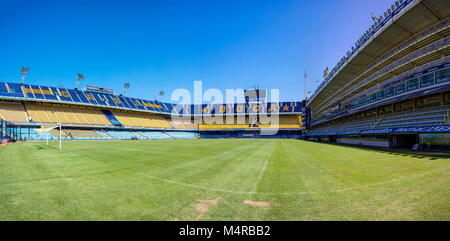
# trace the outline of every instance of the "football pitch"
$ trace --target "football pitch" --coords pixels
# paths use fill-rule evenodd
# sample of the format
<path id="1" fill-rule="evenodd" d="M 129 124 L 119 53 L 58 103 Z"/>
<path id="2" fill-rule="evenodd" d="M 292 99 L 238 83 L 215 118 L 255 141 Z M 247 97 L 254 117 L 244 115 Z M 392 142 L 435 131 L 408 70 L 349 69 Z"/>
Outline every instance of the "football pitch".
<path id="1" fill-rule="evenodd" d="M 0 220 L 438 220 L 450 220 L 450 160 L 449 155 L 373 149 L 316 143 L 297 140 L 232 139 L 226 140 L 171 140 L 149 141 L 93 141 L 63 142 L 63 151 L 58 151 L 55 141 L 48 146 L 41 142 L 12 144 L 0 147 Z"/>

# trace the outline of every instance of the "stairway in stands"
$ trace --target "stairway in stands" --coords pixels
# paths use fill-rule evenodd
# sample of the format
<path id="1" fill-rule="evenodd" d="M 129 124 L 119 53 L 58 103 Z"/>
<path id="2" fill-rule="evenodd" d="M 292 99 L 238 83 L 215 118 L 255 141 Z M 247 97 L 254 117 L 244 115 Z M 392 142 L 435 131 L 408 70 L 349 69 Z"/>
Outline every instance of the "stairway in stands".
<path id="1" fill-rule="evenodd" d="M 105 130 L 101 129 L 99 133 L 98 131 L 98 133 L 108 138 L 110 138 L 114 140 L 116 140 L 118 139 L 114 137 L 106 132 Z"/>
<path id="2" fill-rule="evenodd" d="M 22 101 L 21 103 L 25 111 L 25 114 L 28 122 L 29 121 L 33 119 L 31 118 L 30 117 L 30 116 L 26 107 L 25 102 Z"/>
<path id="3" fill-rule="evenodd" d="M 141 136 L 146 140 L 147 140 L 151 139 L 147 136 L 146 136 L 143 134 L 139 132 L 134 132 L 137 134 Z"/>
<path id="4" fill-rule="evenodd" d="M 107 110 L 102 110 L 103 113 L 110 122 L 115 126 L 123 126 L 123 124 L 115 117 L 111 111 Z"/>
<path id="5" fill-rule="evenodd" d="M 168 137 L 170 138 L 168 139 L 175 139 L 177 138 L 165 132 L 160 132 L 163 134 Z"/>

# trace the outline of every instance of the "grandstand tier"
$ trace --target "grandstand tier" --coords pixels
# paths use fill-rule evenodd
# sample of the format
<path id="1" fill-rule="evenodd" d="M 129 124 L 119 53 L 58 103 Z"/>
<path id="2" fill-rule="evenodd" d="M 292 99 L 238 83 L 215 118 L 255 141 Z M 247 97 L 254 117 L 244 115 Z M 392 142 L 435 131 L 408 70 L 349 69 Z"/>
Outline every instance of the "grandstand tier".
<path id="1" fill-rule="evenodd" d="M 127 126 L 140 127 L 163 128 L 169 128 L 171 127 L 168 121 L 163 116 L 155 114 L 149 113 L 142 113 L 126 111 L 113 111 L 114 116 L 122 123 Z"/>
<path id="2" fill-rule="evenodd" d="M 162 114 L 139 111 L 115 109 L 107 109 L 93 106 L 73 105 L 57 103 L 28 101 L 25 100 L 19 101 L 0 100 L 0 119 L 23 126 L 31 125 L 36 126 L 57 125 L 61 124 L 65 126 L 99 128 L 113 128 L 111 127 L 123 128 L 167 130 L 184 130 L 197 131 L 206 129 L 211 130 L 250 129 L 259 129 L 272 128 L 300 130 L 303 128 L 303 120 L 301 114 L 281 114 L 273 113 L 269 115 L 265 114 L 239 115 L 217 115 L 206 114 L 203 116 L 191 116 L 189 115 L 182 117 L 175 115 Z M 140 138 L 143 136 L 134 134 L 131 136 Z M 92 136 L 96 138 L 99 136 Z"/>
<path id="3" fill-rule="evenodd" d="M 99 107 L 68 104 L 53 102 L 39 102 L 23 100 L 19 101 L 0 100 L 0 120 L 12 126 L 8 129 L 3 124 L 0 129 L 2 137 L 17 140 L 39 141 L 50 140 L 106 140 L 147 140 L 170 139 L 193 139 L 210 135 L 214 136 L 214 132 L 219 132 L 223 136 L 236 136 L 228 131 L 251 132 L 250 136 L 257 136 L 252 132 L 265 129 L 271 129 L 290 130 L 290 134 L 285 132 L 283 136 L 290 138 L 298 138 L 303 126 L 302 116 L 298 114 L 244 115 L 224 115 L 186 116 L 172 119 L 171 115 L 130 110 L 108 109 Z M 207 130 L 208 134 L 199 132 Z M 52 129 L 47 131 L 44 129 Z"/>
<path id="4" fill-rule="evenodd" d="M 209 130 L 232 129 L 256 129 L 267 128 L 290 129 L 301 129 L 303 124 L 302 119 L 300 115 L 280 115 L 275 118 L 264 116 L 253 117 L 249 116 L 240 116 L 242 117 L 235 116 L 230 118 L 224 117 L 218 120 L 221 123 L 203 123 L 199 125 L 199 130 Z"/>
<path id="5" fill-rule="evenodd" d="M 101 111 L 97 109 L 80 106 L 73 106 L 57 104 L 45 103 L 29 103 L 25 103 L 26 108 L 26 112 L 30 118 L 29 117 L 29 122 L 46 123 L 62 123 L 69 124 L 102 125 L 111 125 L 111 123 Z M 5 120 L 15 122 L 6 118 Z"/>
<path id="6" fill-rule="evenodd" d="M 186 137 L 192 138 L 192 133 L 198 133 L 202 130 L 217 131 L 241 130 L 284 129 L 292 130 L 295 135 L 302 131 L 304 102 L 279 102 L 267 103 L 263 101 L 248 103 L 222 104 L 182 105 L 152 101 L 92 91 L 13 83 L 0 82 L 0 120 L 4 121 L 17 126 L 18 133 L 13 134 L 15 139 L 41 140 L 47 138 L 56 138 L 60 136 L 55 130 L 43 134 L 34 132 L 41 126 L 63 126 L 64 131 L 60 134 L 64 140 L 89 139 L 103 139 L 107 140 L 122 139 L 175 139 Z M 220 121 L 216 122 L 210 122 L 210 115 L 222 120 L 229 115 L 233 121 L 243 117 L 243 122 L 224 123 Z M 274 122 L 270 122 L 267 116 L 281 116 Z M 158 135 L 147 131 L 161 131 Z M 253 121 L 253 116 L 257 116 L 257 122 Z M 182 131 L 177 134 L 172 131 Z M 166 131 L 171 131 L 172 136 Z"/>
<path id="7" fill-rule="evenodd" d="M 2 120 L 6 120 L 12 122 L 28 122 L 28 120 L 26 112 L 22 103 L 4 103 L 1 105 L 0 112 L 0 119 Z"/>
<path id="8" fill-rule="evenodd" d="M 54 103 L 85 106 L 107 109 L 146 112 L 161 114 L 197 115 L 208 114 L 238 114 L 261 113 L 301 114 L 304 104 L 300 102 L 252 103 L 220 104 L 183 105 L 153 101 L 117 95 L 95 92 L 45 86 L 41 86 L 13 83 L 0 82 L 0 99 L 10 100 L 31 101 L 36 101 L 50 103 Z"/>
<path id="9" fill-rule="evenodd" d="M 450 103 L 450 1 L 430 0 L 399 0 L 381 17 L 371 27 L 356 43 L 354 47 L 344 56 L 307 101 L 307 125 L 306 138 L 310 140 L 391 147 L 418 148 L 422 145 L 433 146 L 432 142 L 438 142 L 437 146 L 450 145 L 449 135 L 450 127 L 449 123 Z"/>

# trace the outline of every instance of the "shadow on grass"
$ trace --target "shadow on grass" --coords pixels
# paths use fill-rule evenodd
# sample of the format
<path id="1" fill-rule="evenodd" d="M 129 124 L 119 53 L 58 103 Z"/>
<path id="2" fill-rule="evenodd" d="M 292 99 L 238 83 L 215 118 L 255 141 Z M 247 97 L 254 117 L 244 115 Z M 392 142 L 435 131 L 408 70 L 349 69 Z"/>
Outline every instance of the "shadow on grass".
<path id="1" fill-rule="evenodd" d="M 408 157 L 420 159 L 425 159 L 434 160 L 442 158 L 450 158 L 450 153 L 441 151 L 442 152 L 436 151 L 414 151 L 407 149 L 393 149 L 389 148 L 375 147 L 356 145 L 337 143 L 329 143 L 315 142 L 317 143 L 342 147 L 353 148 L 380 153 L 390 154 L 392 155 Z"/>
<path id="2" fill-rule="evenodd" d="M 50 145 L 48 145 L 48 146 L 44 144 L 45 145 L 38 145 L 34 147 L 38 150 L 51 149 L 55 149 L 53 150 L 59 149 Z"/>

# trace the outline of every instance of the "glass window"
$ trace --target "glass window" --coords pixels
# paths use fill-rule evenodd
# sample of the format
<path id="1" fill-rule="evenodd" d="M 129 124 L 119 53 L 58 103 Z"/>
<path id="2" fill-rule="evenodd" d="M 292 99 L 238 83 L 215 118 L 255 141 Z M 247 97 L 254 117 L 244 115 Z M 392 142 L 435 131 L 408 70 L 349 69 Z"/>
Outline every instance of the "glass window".
<path id="1" fill-rule="evenodd" d="M 415 79 L 408 80 L 406 85 L 407 85 L 406 91 L 410 91 L 415 90 L 419 88 L 419 82 L 418 78 L 413 78 Z"/>
<path id="2" fill-rule="evenodd" d="M 367 97 L 363 97 L 362 100 L 362 105 L 364 105 L 368 103 L 369 102 L 369 98 Z"/>
<path id="3" fill-rule="evenodd" d="M 372 94 L 371 96 L 370 94 L 369 101 L 371 103 L 376 101 L 376 94 Z"/>
<path id="4" fill-rule="evenodd" d="M 376 95 L 376 100 L 380 100 L 384 98 L 385 94 L 385 92 L 386 91 L 383 90 L 379 91 Z"/>
<path id="5" fill-rule="evenodd" d="M 387 88 L 386 91 L 386 97 L 389 97 L 394 96 L 394 91 L 395 87 L 389 87 L 391 88 Z"/>
<path id="6" fill-rule="evenodd" d="M 395 93 L 396 95 L 404 93 L 406 88 L 405 87 L 405 82 L 403 82 L 395 86 Z"/>
<path id="7" fill-rule="evenodd" d="M 351 108 L 355 108 L 357 105 L 356 106 L 356 101 L 352 101 L 349 105 L 350 110 Z"/>
<path id="8" fill-rule="evenodd" d="M 436 148 L 438 148 L 443 145 L 450 147 L 450 134 L 446 133 L 448 134 L 420 134 L 420 142 L 421 144 L 436 145 L 440 145 Z M 432 146 L 428 147 L 431 148 L 435 148 Z"/>
<path id="9" fill-rule="evenodd" d="M 437 72 L 436 73 L 436 84 L 437 84 L 450 81 L 450 68 L 446 68 L 448 69 L 441 70 Z"/>
<path id="10" fill-rule="evenodd" d="M 434 73 L 430 73 L 430 74 L 425 75 L 421 77 L 420 78 L 420 87 L 422 88 L 433 85 L 434 83 Z"/>
<path id="11" fill-rule="evenodd" d="M 363 106 L 363 98 L 360 98 L 358 101 L 358 106 L 359 108 L 362 104 Z"/>

